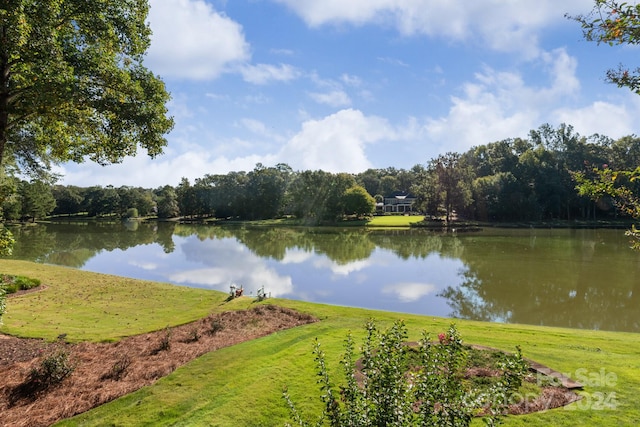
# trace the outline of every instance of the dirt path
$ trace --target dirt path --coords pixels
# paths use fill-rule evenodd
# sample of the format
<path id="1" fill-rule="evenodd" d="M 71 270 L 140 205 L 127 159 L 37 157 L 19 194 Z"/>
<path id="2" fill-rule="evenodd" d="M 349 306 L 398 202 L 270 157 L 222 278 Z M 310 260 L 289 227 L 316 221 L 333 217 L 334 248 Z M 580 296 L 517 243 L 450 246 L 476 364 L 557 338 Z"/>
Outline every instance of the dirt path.
<path id="1" fill-rule="evenodd" d="M 282 330 L 316 321 L 313 317 L 288 309 L 271 305 L 262 305 L 247 311 L 234 311 L 210 316 L 189 324 L 156 332 L 126 338 L 116 343 L 90 343 L 68 344 L 61 342 L 49 345 L 42 340 L 22 339 L 0 335 L 0 421 L 0 426 L 47 426 L 59 420 L 73 416 L 132 392 L 167 375 L 180 366 L 208 352 L 263 336 Z M 59 384 L 46 389 L 37 384 L 27 382 L 31 369 L 40 366 L 42 358 L 60 351 L 67 352 L 76 370 Z"/>

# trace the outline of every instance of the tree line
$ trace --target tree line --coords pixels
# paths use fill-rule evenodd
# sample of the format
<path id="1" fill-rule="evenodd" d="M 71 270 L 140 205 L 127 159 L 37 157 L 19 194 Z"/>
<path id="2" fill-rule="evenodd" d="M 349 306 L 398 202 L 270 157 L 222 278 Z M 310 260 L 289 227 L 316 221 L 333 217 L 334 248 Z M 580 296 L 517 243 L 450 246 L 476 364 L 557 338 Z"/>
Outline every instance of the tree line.
<path id="1" fill-rule="evenodd" d="M 614 140 L 602 135 L 583 137 L 570 126 L 563 124 L 555 128 L 547 124 L 529 132 L 528 138 L 513 138 L 476 146 L 463 153 L 445 153 L 409 170 L 392 168 L 370 169 L 358 174 L 331 173 L 318 170 L 294 171 L 286 163 L 268 167 L 258 163 L 252 171 L 221 174 L 208 174 L 191 182 L 184 177 L 176 187 L 168 185 L 154 189 L 129 186 L 94 186 L 85 188 L 74 186 L 50 185 L 38 180 L 27 181 L 12 177 L 5 184 L 16 189 L 2 206 L 5 219 L 10 220 L 42 218 L 49 215 L 65 215 L 112 216 L 120 218 L 156 216 L 160 218 L 184 217 L 193 219 L 222 218 L 254 220 L 293 216 L 312 224 L 339 220 L 349 216 L 362 216 L 374 213 L 376 204 L 395 191 L 411 193 L 417 198 L 414 209 L 423 214 L 450 220 L 453 214 L 468 220 L 491 221 L 583 220 L 625 215 L 605 193 L 597 199 L 579 189 L 580 182 L 596 179 L 599 171 L 634 170 L 640 163 L 640 138 L 633 135 Z M 635 180 L 628 179 L 623 184 L 636 195 L 640 190 Z"/>

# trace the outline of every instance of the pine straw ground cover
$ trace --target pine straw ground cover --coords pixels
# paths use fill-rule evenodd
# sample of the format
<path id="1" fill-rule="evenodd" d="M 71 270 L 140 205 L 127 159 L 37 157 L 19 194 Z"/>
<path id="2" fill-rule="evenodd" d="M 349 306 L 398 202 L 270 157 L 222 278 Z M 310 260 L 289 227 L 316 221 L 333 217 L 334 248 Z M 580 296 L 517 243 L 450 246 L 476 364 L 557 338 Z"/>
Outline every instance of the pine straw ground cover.
<path id="1" fill-rule="evenodd" d="M 285 329 L 314 322 L 314 317 L 293 310 L 272 305 L 261 305 L 249 310 L 233 311 L 212 315 L 191 323 L 150 333 L 125 338 L 115 343 L 89 343 L 67 344 L 62 339 L 51 345 L 42 340 L 16 338 L 0 335 L 0 425 L 16 427 L 23 426 L 47 426 L 57 421 L 83 412 L 141 388 L 172 372 L 178 367 L 208 352 L 270 334 Z M 41 383 L 29 381 L 31 373 L 49 356 L 68 353 L 68 362 L 73 368 L 73 372 L 59 383 L 47 387 Z"/>

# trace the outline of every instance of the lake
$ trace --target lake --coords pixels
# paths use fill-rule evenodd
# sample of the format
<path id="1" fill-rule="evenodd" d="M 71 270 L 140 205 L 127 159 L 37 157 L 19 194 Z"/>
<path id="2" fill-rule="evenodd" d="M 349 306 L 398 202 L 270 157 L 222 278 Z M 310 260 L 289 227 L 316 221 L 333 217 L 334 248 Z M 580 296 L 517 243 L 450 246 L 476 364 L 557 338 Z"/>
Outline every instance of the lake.
<path id="1" fill-rule="evenodd" d="M 67 266 L 85 270 L 228 292 L 231 284 L 242 286 L 246 295 L 255 295 L 260 288 L 275 297 L 373 309 L 487 321 L 622 331 L 640 332 L 640 253 L 629 250 L 629 241 L 622 230 L 592 229 L 486 229 L 474 232 L 444 234 L 422 230 L 390 230 L 337 228 L 228 227 L 163 223 L 120 223 L 74 222 L 42 224 L 14 229 L 16 243 L 13 258 Z"/>

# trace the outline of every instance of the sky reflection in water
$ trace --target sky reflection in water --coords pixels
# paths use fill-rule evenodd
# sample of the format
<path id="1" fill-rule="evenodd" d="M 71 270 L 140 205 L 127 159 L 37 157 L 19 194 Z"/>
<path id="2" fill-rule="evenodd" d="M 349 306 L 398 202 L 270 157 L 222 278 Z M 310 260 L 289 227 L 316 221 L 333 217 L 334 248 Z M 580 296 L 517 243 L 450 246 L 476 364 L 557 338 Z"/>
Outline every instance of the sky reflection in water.
<path id="1" fill-rule="evenodd" d="M 278 297 L 341 305 L 438 316 L 448 316 L 451 311 L 444 298 L 437 295 L 449 286 L 457 286 L 461 283 L 460 271 L 465 268 L 462 261 L 431 254 L 424 258 L 401 260 L 392 251 L 376 248 L 368 259 L 341 263 L 332 260 L 326 255 L 299 248 L 288 248 L 282 261 L 257 256 L 235 238 L 229 238 L 200 240 L 196 235 L 185 237 L 174 236 L 175 250 L 167 255 L 159 245 L 154 244 L 134 247 L 126 250 L 104 251 L 87 262 L 83 268 L 87 270 L 217 290 L 227 292 L 232 283 L 243 286 L 247 295 L 255 295 L 261 286 L 274 297 Z"/>

